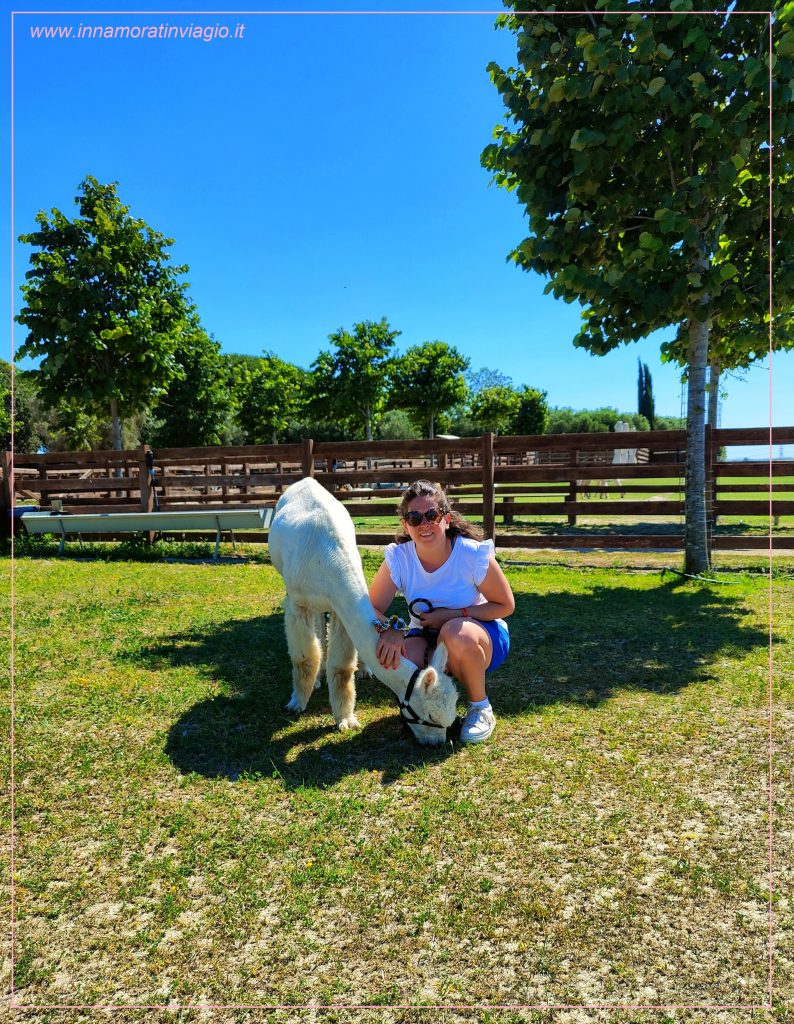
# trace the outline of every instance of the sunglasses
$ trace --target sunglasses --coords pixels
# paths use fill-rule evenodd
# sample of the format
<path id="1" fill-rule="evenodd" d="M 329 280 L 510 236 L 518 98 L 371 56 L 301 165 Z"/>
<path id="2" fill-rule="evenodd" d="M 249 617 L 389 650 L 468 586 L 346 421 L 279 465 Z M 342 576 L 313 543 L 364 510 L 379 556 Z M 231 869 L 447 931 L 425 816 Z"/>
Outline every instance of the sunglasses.
<path id="1" fill-rule="evenodd" d="M 423 512 L 413 510 L 406 512 L 403 517 L 408 524 L 413 527 L 417 527 L 424 521 L 430 524 L 434 523 L 442 518 L 447 513 L 439 508 L 431 508 Z"/>

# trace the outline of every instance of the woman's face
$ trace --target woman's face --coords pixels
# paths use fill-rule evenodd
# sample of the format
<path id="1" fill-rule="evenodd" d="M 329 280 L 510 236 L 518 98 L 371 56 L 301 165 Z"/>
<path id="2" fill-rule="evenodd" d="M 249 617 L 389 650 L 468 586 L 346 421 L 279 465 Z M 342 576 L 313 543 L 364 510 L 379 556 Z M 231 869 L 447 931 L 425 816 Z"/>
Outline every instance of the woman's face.
<path id="1" fill-rule="evenodd" d="M 403 523 L 408 534 L 417 545 L 430 545 L 443 543 L 450 521 L 450 513 L 445 513 L 438 516 L 434 522 L 428 522 L 425 517 L 417 526 L 412 526 L 408 519 L 404 518 Z M 440 511 L 440 503 L 436 498 L 425 496 L 418 496 L 411 501 L 406 511 L 406 515 L 412 512 L 425 513 L 431 510 Z"/>

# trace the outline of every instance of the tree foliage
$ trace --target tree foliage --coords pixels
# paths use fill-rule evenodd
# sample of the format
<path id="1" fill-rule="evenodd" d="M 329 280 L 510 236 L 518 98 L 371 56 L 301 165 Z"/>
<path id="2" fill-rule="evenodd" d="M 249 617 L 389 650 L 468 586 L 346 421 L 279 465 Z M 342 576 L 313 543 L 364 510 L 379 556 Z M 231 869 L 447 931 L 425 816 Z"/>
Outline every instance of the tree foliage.
<path id="1" fill-rule="evenodd" d="M 514 192 L 528 215 L 530 234 L 511 254 L 518 266 L 549 276 L 546 292 L 583 305 L 582 326 L 573 343 L 598 354 L 671 325 L 678 331 L 670 353 L 688 366 L 689 394 L 686 537 L 687 567 L 696 572 L 707 567 L 703 447 L 704 380 L 709 348 L 731 344 L 734 360 L 758 351 L 768 330 L 769 204 L 765 186 L 769 167 L 769 75 L 775 95 L 772 144 L 779 155 L 772 195 L 773 213 L 780 230 L 772 255 L 779 302 L 779 344 L 791 345 L 791 299 L 794 292 L 791 157 L 783 155 L 791 132 L 792 60 L 791 3 L 782 9 L 773 30 L 777 54 L 769 65 L 766 19 L 741 13 L 742 1 L 726 12 L 692 13 L 692 0 L 650 0 L 643 13 L 624 14 L 622 0 L 599 0 L 598 13 L 562 15 L 504 14 L 499 21 L 516 35 L 518 66 L 505 70 L 494 63 L 488 69 L 509 111 L 509 124 L 499 126 L 482 159 L 498 184 Z"/>
<path id="2" fill-rule="evenodd" d="M 12 423 L 18 411 L 15 407 L 17 403 L 12 400 L 12 365 L 0 359 L 0 444 L 3 450 L 10 450 L 12 445 Z"/>
<path id="3" fill-rule="evenodd" d="M 287 429 L 294 418 L 302 412 L 305 406 L 309 387 L 309 373 L 291 363 L 284 361 L 271 352 L 255 363 L 240 362 L 234 367 L 235 381 L 234 387 L 236 408 L 235 415 L 246 436 L 246 444 L 276 444 Z"/>
<path id="4" fill-rule="evenodd" d="M 23 370 L 16 368 L 14 372 L 14 392 L 13 399 L 14 421 L 13 449 L 19 453 L 35 453 L 39 451 L 85 451 L 108 447 L 111 442 L 108 430 L 109 423 L 86 411 L 82 405 L 64 397 L 53 407 L 43 403 L 38 389 L 39 373 L 35 370 Z M 0 360 L 0 444 L 8 450 L 11 446 L 11 364 Z M 125 423 L 123 427 L 132 426 Z"/>
<path id="5" fill-rule="evenodd" d="M 470 394 L 475 395 L 486 388 L 501 387 L 513 387 L 512 378 L 500 371 L 486 367 L 482 367 L 477 370 L 468 370 L 464 375 Z"/>
<path id="6" fill-rule="evenodd" d="M 526 386 L 519 389 L 506 386 L 486 387 L 473 396 L 470 403 L 470 412 L 478 432 L 491 432 L 505 434 L 542 434 L 545 430 L 548 413 L 546 402 L 546 393 Z"/>
<path id="7" fill-rule="evenodd" d="M 637 410 L 640 415 L 644 416 L 650 425 L 650 429 L 654 429 L 655 419 L 655 402 L 653 394 L 652 377 L 648 366 L 638 359 L 638 380 L 637 384 L 638 392 L 638 406 Z"/>
<path id="8" fill-rule="evenodd" d="M 20 241 L 35 247 L 22 290 L 25 304 L 16 319 L 30 330 L 19 356 L 41 357 L 39 387 L 43 400 L 53 407 L 65 398 L 89 413 L 109 415 L 113 419 L 115 447 L 121 446 L 120 419 L 153 404 L 180 371 L 175 354 L 182 333 L 186 330 L 188 308 L 180 275 L 188 268 L 171 265 L 167 248 L 173 242 L 132 215 L 117 195 L 117 183 L 103 185 L 90 176 L 83 181 L 75 200 L 80 214 L 71 220 L 58 210 L 37 213 L 38 230 L 20 236 Z"/>
<path id="9" fill-rule="evenodd" d="M 65 397 L 52 409 L 47 410 L 48 414 L 42 423 L 44 438 L 43 442 L 48 451 L 86 451 L 107 449 L 113 443 L 108 430 L 108 420 L 88 411 L 82 403 Z M 136 424 L 126 420 L 119 423 L 119 436 L 122 447 L 134 447 L 139 441 Z M 130 438 L 132 432 L 135 436 Z"/>
<path id="10" fill-rule="evenodd" d="M 312 365 L 312 413 L 322 418 L 363 425 L 365 438 L 371 441 L 374 421 L 385 406 L 387 374 L 396 338 L 402 333 L 391 329 L 386 317 L 377 322 L 365 321 L 354 324 L 352 334 L 342 328 L 328 336 L 336 351 L 322 351 Z"/>
<path id="11" fill-rule="evenodd" d="M 645 417 L 640 414 L 621 412 L 612 407 L 605 407 L 589 410 L 575 410 L 569 407 L 560 407 L 549 410 L 546 434 L 605 432 L 614 431 L 616 423 L 621 420 L 628 423 L 632 430 L 646 430 L 651 429 Z"/>
<path id="12" fill-rule="evenodd" d="M 9 451 L 12 446 L 12 419 L 14 451 L 28 453 L 37 451 L 41 443 L 41 438 L 36 415 L 36 390 L 34 381 L 30 373 L 18 369 L 14 372 L 10 363 L 0 359 L 0 449 Z M 13 402 L 12 399 L 12 374 L 13 376 Z"/>
<path id="13" fill-rule="evenodd" d="M 497 385 L 484 388 L 476 393 L 472 398 L 470 404 L 471 415 L 481 432 L 489 432 L 505 434 L 512 432 L 511 427 L 517 415 L 520 399 L 518 393 L 511 387 L 503 385 Z"/>
<path id="14" fill-rule="evenodd" d="M 519 391 L 520 400 L 517 414 L 511 426 L 512 433 L 521 435 L 544 434 L 547 425 L 549 412 L 546 400 L 547 392 L 525 386 Z"/>
<path id="15" fill-rule="evenodd" d="M 726 324 L 756 313 L 759 325 L 767 314 L 768 232 L 768 69 L 765 20 L 741 14 L 739 4 L 734 15 L 715 14 L 654 16 L 614 14 L 533 17 L 504 16 L 502 22 L 516 33 L 520 69 L 505 72 L 494 63 L 488 67 L 515 124 L 496 128 L 497 141 L 485 150 L 483 160 L 499 184 L 515 190 L 529 217 L 531 234 L 511 255 L 519 266 L 550 276 L 547 292 L 586 305 L 576 344 L 599 354 L 665 326 L 685 324 L 696 312 Z M 782 143 L 790 130 L 791 33 L 788 25 L 777 28 L 780 55 L 774 70 L 780 99 L 774 136 Z M 790 290 L 792 284 L 791 243 L 783 238 L 774 256 Z M 774 195 L 777 215 L 790 212 L 793 186 L 786 173 Z M 672 0 L 674 10 L 691 11 L 691 0 Z M 608 0 L 597 5 L 603 12 L 625 6 Z M 650 3 L 649 11 L 668 6 Z"/>
<path id="16" fill-rule="evenodd" d="M 447 410 L 437 415 L 434 426 L 436 434 L 444 434 L 462 437 L 478 435 L 479 429 L 478 425 L 471 416 L 470 403 L 471 394 L 465 400 L 456 403 Z"/>
<path id="17" fill-rule="evenodd" d="M 440 341 L 432 341 L 408 348 L 404 354 L 392 361 L 389 371 L 389 402 L 391 407 L 407 409 L 417 426 L 432 439 L 435 432 L 435 422 L 438 415 L 464 399 L 467 394 L 464 372 L 468 369 L 469 361 L 455 347 Z"/>
<path id="18" fill-rule="evenodd" d="M 232 400 L 230 382 L 226 364 L 220 356 L 220 344 L 209 336 L 200 323 L 197 315 L 192 315 L 190 328 L 181 335 L 175 353 L 175 358 L 180 368 L 180 376 L 174 378 L 158 402 L 155 410 L 156 422 L 149 442 L 155 447 L 203 447 L 222 443 L 231 411 Z"/>
<path id="19" fill-rule="evenodd" d="M 385 412 L 379 421 L 377 429 L 378 439 L 385 440 L 419 439 L 422 433 L 411 418 L 410 414 L 405 409 L 392 409 Z"/>

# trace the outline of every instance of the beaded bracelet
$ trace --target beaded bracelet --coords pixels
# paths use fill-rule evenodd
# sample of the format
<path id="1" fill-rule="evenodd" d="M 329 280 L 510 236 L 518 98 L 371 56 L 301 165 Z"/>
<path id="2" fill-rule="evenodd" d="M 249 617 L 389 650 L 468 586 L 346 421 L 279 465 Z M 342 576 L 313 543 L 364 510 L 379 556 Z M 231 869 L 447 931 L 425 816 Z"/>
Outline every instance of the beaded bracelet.
<path id="1" fill-rule="evenodd" d="M 380 635 L 392 628 L 405 633 L 411 628 L 403 619 L 396 615 L 392 615 L 388 620 L 384 620 L 374 619 L 372 624 Z"/>

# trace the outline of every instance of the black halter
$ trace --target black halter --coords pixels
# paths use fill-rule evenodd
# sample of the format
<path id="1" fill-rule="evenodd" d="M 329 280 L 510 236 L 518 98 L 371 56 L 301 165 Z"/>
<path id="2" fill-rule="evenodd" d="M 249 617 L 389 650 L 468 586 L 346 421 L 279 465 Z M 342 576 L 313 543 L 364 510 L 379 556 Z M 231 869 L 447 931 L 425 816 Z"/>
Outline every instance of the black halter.
<path id="1" fill-rule="evenodd" d="M 431 650 L 434 650 L 437 644 L 440 630 L 433 629 L 427 626 L 421 626 L 421 636 L 425 640 L 424 665 L 423 667 L 427 667 L 429 663 Z M 418 617 L 422 612 L 416 611 L 416 605 L 421 603 L 426 606 L 422 611 L 427 612 L 433 611 L 434 607 L 429 600 L 419 597 L 409 603 L 409 612 L 411 616 Z"/>
<path id="2" fill-rule="evenodd" d="M 420 724 L 425 726 L 439 728 L 446 728 L 438 723 L 429 721 L 418 716 L 414 709 L 410 705 L 410 700 L 417 680 L 422 670 L 418 667 L 413 673 L 411 677 L 403 699 L 398 698 L 400 713 L 404 721 L 409 725 L 416 725 Z"/>

